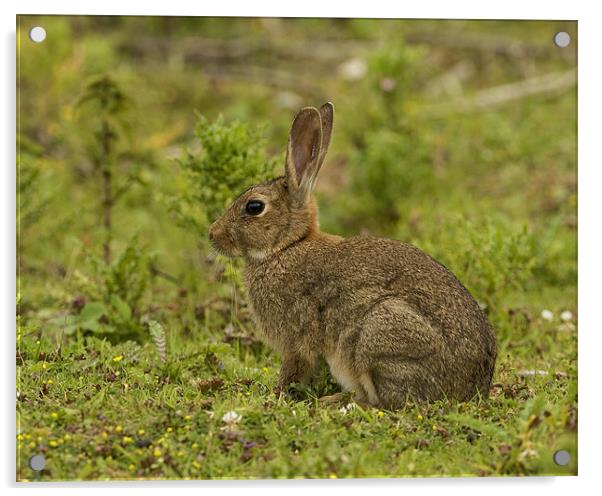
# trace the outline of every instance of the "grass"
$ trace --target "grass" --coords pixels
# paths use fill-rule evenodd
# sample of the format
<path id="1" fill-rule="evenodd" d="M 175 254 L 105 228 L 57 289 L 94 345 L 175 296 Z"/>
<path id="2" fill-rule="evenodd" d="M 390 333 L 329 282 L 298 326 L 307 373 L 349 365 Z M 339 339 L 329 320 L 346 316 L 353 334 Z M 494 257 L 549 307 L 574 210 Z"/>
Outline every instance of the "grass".
<path id="1" fill-rule="evenodd" d="M 560 308 L 553 308 L 554 321 L 544 320 L 534 308 L 528 326 L 527 339 L 502 344 L 490 399 L 463 403 L 442 401 L 429 405 L 409 405 L 396 412 L 347 407 L 352 401 L 326 407 L 317 401 L 317 394 L 334 392 L 338 388 L 321 375 L 322 384 L 303 391 L 301 401 L 273 395 L 279 358 L 253 340 L 240 338 L 224 342 L 223 328 L 194 322 L 186 338 L 175 326 L 167 333 L 168 359 L 163 364 L 152 342 L 141 345 L 131 342 L 114 345 L 90 336 L 59 344 L 35 332 L 21 335 L 17 360 L 20 385 L 18 403 L 18 480 L 181 479 L 400 477 L 411 476 L 561 475 L 576 474 L 576 334 L 558 316 Z M 43 472 L 35 474 L 27 467 L 29 456 L 42 452 L 48 461 Z M 564 468 L 553 464 L 553 452 L 566 448 L 571 454 L 571 463 Z M 236 411 L 241 420 L 226 423 L 224 415 Z"/>

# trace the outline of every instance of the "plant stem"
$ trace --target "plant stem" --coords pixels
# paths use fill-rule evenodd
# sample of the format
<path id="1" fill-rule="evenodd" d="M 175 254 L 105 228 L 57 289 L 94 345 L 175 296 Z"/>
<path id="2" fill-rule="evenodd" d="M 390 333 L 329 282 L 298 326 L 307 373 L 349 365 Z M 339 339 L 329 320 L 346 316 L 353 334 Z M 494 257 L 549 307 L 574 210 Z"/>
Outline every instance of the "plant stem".
<path id="1" fill-rule="evenodd" d="M 102 156 L 101 160 L 103 183 L 103 200 L 102 204 L 103 210 L 103 224 L 105 232 L 105 237 L 103 245 L 103 251 L 105 263 L 109 265 L 111 258 L 111 249 L 110 245 L 112 237 L 112 210 L 113 206 L 112 183 L 112 172 L 109 160 L 111 149 L 111 132 L 107 121 L 103 119 L 102 126 L 101 136 Z"/>

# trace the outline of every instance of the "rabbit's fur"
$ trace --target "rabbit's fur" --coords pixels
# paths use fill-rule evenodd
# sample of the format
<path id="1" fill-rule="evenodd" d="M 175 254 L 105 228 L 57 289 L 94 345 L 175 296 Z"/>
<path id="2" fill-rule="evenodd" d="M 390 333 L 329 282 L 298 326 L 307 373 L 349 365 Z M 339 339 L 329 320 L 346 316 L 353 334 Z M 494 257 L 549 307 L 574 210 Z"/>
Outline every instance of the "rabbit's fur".
<path id="1" fill-rule="evenodd" d="M 345 238 L 320 232 L 316 204 L 311 194 L 330 141 L 333 124 L 333 106 L 329 102 L 319 109 L 307 106 L 296 115 L 290 132 L 284 176 L 252 187 L 240 195 L 210 230 L 210 238 L 217 250 L 228 256 L 243 256 L 246 262 L 244 277 L 248 295 L 256 318 L 268 342 L 281 353 L 283 361 L 277 388 L 282 391 L 291 383 L 309 379 L 319 358 L 325 358 L 335 379 L 346 389 L 354 391 L 357 401 L 385 408 L 398 408 L 409 398 L 419 401 L 452 398 L 466 400 L 478 394 L 488 396 L 496 357 L 496 339 L 492 328 L 476 301 L 450 271 L 416 247 L 399 241 L 363 236 Z M 248 203 L 259 200 L 265 207 L 260 213 L 248 214 Z"/>

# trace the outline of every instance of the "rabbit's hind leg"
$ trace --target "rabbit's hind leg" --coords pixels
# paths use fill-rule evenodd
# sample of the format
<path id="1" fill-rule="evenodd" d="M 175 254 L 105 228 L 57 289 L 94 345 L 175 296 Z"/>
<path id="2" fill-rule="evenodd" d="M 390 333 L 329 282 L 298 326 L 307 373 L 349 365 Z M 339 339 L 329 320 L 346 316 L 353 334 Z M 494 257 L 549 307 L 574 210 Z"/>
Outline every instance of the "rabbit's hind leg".
<path id="1" fill-rule="evenodd" d="M 441 383 L 446 379 L 440 376 L 440 367 L 445 347 L 438 331 L 431 326 L 429 321 L 400 299 L 390 298 L 380 302 L 370 310 L 360 324 L 361 329 L 358 333 L 354 345 L 354 368 L 371 404 L 386 408 L 397 408 L 403 405 L 409 396 L 418 401 L 441 397 L 442 391 Z"/>
<path id="2" fill-rule="evenodd" d="M 444 398 L 445 394 L 439 382 L 431 372 L 421 364 L 405 363 L 398 363 L 389 365 L 381 364 L 372 371 L 372 376 L 379 400 L 380 408 L 395 409 L 403 407 L 409 400 L 418 402 L 431 401 Z"/>

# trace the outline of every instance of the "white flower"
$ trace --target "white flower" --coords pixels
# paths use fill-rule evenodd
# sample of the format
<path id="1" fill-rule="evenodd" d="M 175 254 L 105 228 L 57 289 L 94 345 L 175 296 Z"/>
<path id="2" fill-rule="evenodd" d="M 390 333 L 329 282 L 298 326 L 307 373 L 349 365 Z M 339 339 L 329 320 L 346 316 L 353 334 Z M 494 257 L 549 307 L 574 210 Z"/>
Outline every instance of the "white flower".
<path id="1" fill-rule="evenodd" d="M 541 311 L 541 318 L 544 320 L 548 321 L 552 321 L 554 317 L 554 315 L 552 311 L 545 309 Z"/>
<path id="2" fill-rule="evenodd" d="M 345 79 L 350 81 L 362 79 L 366 75 L 367 71 L 367 66 L 366 62 L 361 59 L 357 58 L 353 58 L 344 62 L 338 67 L 338 71 L 341 76 Z"/>
<path id="3" fill-rule="evenodd" d="M 560 318 L 565 322 L 572 320 L 573 316 L 572 312 L 566 310 L 561 313 Z"/>
<path id="4" fill-rule="evenodd" d="M 341 407 L 339 410 L 340 413 L 344 415 L 351 411 L 355 408 L 356 404 L 354 403 L 350 403 L 345 406 Z"/>
<path id="5" fill-rule="evenodd" d="M 236 424 L 240 422 L 242 418 L 242 416 L 235 411 L 229 411 L 222 417 L 222 421 L 227 424 L 231 425 L 232 424 Z"/>

